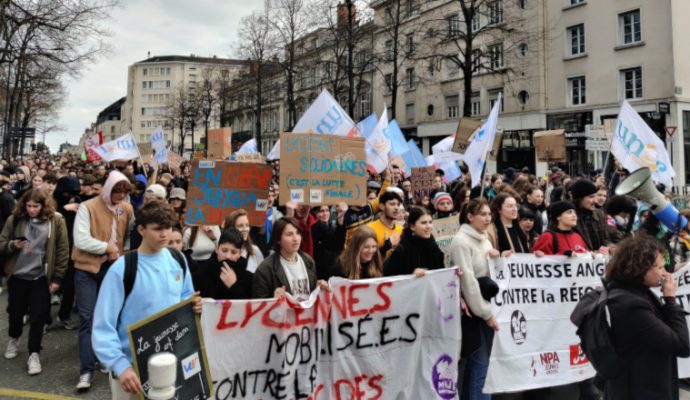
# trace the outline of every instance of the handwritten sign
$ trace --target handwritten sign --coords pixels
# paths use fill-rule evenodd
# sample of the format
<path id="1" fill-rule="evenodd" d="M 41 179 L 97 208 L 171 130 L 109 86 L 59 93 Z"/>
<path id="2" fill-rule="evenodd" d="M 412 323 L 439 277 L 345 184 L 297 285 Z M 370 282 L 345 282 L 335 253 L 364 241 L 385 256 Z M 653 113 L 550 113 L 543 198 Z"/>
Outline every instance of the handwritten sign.
<path id="1" fill-rule="evenodd" d="M 340 279 L 330 279 L 331 291 L 315 291 L 308 301 L 297 304 L 275 299 L 262 299 L 241 301 L 231 300 L 221 301 L 205 299 L 201 319 L 205 341 L 210 349 L 209 358 L 217 398 L 254 400 L 265 399 L 340 400 L 371 399 L 457 399 L 457 364 L 460 353 L 460 308 L 459 279 L 454 268 L 428 272 L 424 279 L 409 277 L 396 277 L 351 281 Z"/>
<path id="2" fill-rule="evenodd" d="M 366 203 L 366 184 L 367 176 L 365 148 L 365 139 L 330 135 L 281 133 L 281 150 L 280 199 L 282 204 L 292 201 L 303 204 L 314 205 L 334 205 L 343 201 L 349 205 L 361 206 Z"/>
<path id="3" fill-rule="evenodd" d="M 175 169 L 179 169 L 181 164 L 184 160 L 180 155 L 172 151 L 168 151 L 168 157 L 167 162 L 170 167 Z"/>
<path id="4" fill-rule="evenodd" d="M 433 184 L 436 175 L 434 166 L 428 167 L 411 168 L 411 179 L 410 177 L 414 201 L 420 202 L 424 196 L 429 196 L 434 189 Z"/>
<path id="5" fill-rule="evenodd" d="M 147 160 L 149 160 L 153 154 L 153 151 L 151 143 L 138 143 L 137 145 L 142 159 Z"/>
<path id="6" fill-rule="evenodd" d="M 243 209 L 247 211 L 250 224 L 257 226 L 263 225 L 265 221 L 265 216 L 268 206 L 268 191 L 272 176 L 272 167 L 263 164 L 241 163 L 224 161 L 194 160 L 192 164 L 191 180 L 187 203 L 186 225 L 221 225 L 226 215 L 237 209 Z"/>
<path id="7" fill-rule="evenodd" d="M 166 309 L 148 318 L 127 327 L 135 371 L 139 377 L 145 393 L 151 388 L 148 373 L 148 359 L 156 353 L 167 352 L 174 354 L 178 360 L 175 398 L 179 400 L 206 399 L 212 396 L 213 392 L 212 380 L 205 349 L 199 317 L 194 313 L 192 299 L 189 299 Z M 139 398 L 144 399 L 143 393 Z"/>
<path id="8" fill-rule="evenodd" d="M 460 224 L 458 216 L 452 216 L 450 217 L 433 220 L 433 229 L 434 231 L 433 236 L 445 256 L 444 258 L 446 267 L 450 267 L 451 241 L 460 228 Z"/>
<path id="9" fill-rule="evenodd" d="M 234 154 L 233 156 L 235 161 L 239 162 L 250 163 L 264 163 L 265 161 L 263 156 L 259 153 L 242 153 L 238 154 Z"/>
<path id="10" fill-rule="evenodd" d="M 455 140 L 452 149 L 453 152 L 458 153 L 464 153 L 466 149 L 469 144 L 471 137 L 477 129 L 481 127 L 482 123 L 481 120 L 463 117 L 460 120 L 457 127 L 456 132 Z"/>
<path id="11" fill-rule="evenodd" d="M 228 158 L 232 154 L 231 141 L 232 133 L 230 128 L 208 129 L 208 159 L 219 159 L 223 160 Z"/>

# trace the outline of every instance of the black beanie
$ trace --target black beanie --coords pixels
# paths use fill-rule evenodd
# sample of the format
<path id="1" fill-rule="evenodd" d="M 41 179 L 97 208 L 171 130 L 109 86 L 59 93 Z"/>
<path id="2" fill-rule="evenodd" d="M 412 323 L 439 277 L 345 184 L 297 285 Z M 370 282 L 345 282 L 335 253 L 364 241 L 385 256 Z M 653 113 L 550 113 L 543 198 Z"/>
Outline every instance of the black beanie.
<path id="1" fill-rule="evenodd" d="M 559 201 L 551 204 L 548 209 L 549 220 L 555 224 L 558 217 L 565 212 L 572 209 L 574 210 L 575 206 L 571 202 L 565 201 Z"/>
<path id="2" fill-rule="evenodd" d="M 591 195 L 597 193 L 597 188 L 595 184 L 591 181 L 586 179 L 581 179 L 571 184 L 570 189 L 571 195 L 573 200 L 575 201 Z"/>

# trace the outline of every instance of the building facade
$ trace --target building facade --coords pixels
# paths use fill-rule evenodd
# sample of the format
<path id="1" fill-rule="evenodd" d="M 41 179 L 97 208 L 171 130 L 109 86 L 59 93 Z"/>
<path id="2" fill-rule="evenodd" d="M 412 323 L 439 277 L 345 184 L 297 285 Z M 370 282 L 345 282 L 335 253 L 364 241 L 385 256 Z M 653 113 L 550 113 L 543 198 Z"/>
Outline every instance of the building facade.
<path id="1" fill-rule="evenodd" d="M 122 133 L 131 131 L 138 142 L 147 144 L 153 131 L 158 125 L 163 126 L 167 142 L 179 148 L 180 133 L 179 124 L 174 122 L 179 116 L 174 115 L 174 104 L 181 91 L 198 90 L 204 81 L 216 81 L 220 76 L 231 81 L 246 66 L 245 61 L 212 57 L 185 56 L 174 55 L 170 56 L 153 56 L 129 66 L 128 73 L 126 101 L 121 105 Z M 188 123 L 185 129 L 186 135 L 184 146 L 185 151 L 192 151 L 192 136 L 195 144 L 203 143 L 204 129 L 203 121 L 196 120 L 193 133 Z M 208 128 L 220 128 L 220 118 L 215 104 Z"/>

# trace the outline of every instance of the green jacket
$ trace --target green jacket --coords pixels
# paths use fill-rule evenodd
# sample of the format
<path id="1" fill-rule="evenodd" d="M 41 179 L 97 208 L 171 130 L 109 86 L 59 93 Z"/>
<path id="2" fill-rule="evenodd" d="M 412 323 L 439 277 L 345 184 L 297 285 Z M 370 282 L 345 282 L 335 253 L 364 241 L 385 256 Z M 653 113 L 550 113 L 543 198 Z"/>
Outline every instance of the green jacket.
<path id="1" fill-rule="evenodd" d="M 60 283 L 66 271 L 69 258 L 69 246 L 67 230 L 65 220 L 59 213 L 55 213 L 50 220 L 50 228 L 46 251 L 45 266 L 45 274 L 50 282 Z M 27 220 L 22 218 L 15 223 L 15 216 L 11 215 L 7 220 L 0 234 L 0 249 L 6 256 L 4 268 L 4 273 L 8 276 L 12 274 L 20 251 L 10 243 L 16 237 L 23 236 L 26 228 Z"/>
<path id="2" fill-rule="evenodd" d="M 280 262 L 280 254 L 275 252 L 261 262 L 254 274 L 253 280 L 252 295 L 253 298 L 272 298 L 275 290 L 280 287 L 285 287 L 286 292 L 292 294 L 289 282 Z M 310 292 L 314 291 L 316 287 L 317 279 L 316 269 L 314 260 L 307 254 L 299 251 L 298 256 L 302 257 L 306 268 L 309 281 Z"/>

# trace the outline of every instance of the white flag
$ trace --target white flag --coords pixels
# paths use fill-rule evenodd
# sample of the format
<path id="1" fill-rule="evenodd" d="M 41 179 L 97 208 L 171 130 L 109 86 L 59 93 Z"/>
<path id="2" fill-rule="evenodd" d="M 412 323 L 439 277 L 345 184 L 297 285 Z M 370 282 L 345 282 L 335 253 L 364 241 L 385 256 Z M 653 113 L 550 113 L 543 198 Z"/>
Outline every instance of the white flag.
<path id="1" fill-rule="evenodd" d="M 342 136 L 358 136 L 358 132 L 355 123 L 340 105 L 325 88 L 302 116 L 292 130 L 293 133 L 305 133 L 332 134 Z M 273 147 L 267 156 L 267 160 L 274 160 L 280 158 L 280 141 L 278 140 Z"/>
<path id="2" fill-rule="evenodd" d="M 611 152 L 625 169 L 632 171 L 644 167 L 650 168 L 653 180 L 662 183 L 667 186 L 672 186 L 672 178 L 676 176 L 664 144 L 660 138 L 653 132 L 636 111 L 624 99 L 619 113 L 616 128 L 612 139 Z"/>
<path id="3" fill-rule="evenodd" d="M 391 144 L 390 139 L 387 135 L 388 125 L 387 108 L 384 104 L 384 109 L 380 118 L 376 126 L 366 140 L 366 147 L 367 163 L 370 165 L 379 173 L 387 167 L 388 161 L 388 156 L 391 149 Z"/>
<path id="4" fill-rule="evenodd" d="M 476 134 L 464 153 L 463 160 L 468 167 L 471 174 L 472 181 L 471 186 L 475 187 L 481 182 L 484 165 L 489 152 L 492 148 L 496 133 L 498 117 L 501 101 L 501 95 L 499 92 L 499 96 L 488 118 Z"/>
<path id="5" fill-rule="evenodd" d="M 151 136 L 151 142 L 152 148 L 155 152 L 155 159 L 158 164 L 163 164 L 168 162 L 168 151 L 164 133 L 162 128 L 159 124 L 154 130 Z"/>
<path id="6" fill-rule="evenodd" d="M 140 156 L 137 144 L 131 132 L 112 141 L 104 143 L 93 150 L 104 160 L 109 162 L 115 160 L 123 160 L 125 161 L 134 159 L 140 157 Z"/>
<path id="7" fill-rule="evenodd" d="M 244 143 L 239 149 L 236 153 L 237 154 L 250 154 L 257 153 L 257 144 L 256 139 L 252 138 Z"/>

